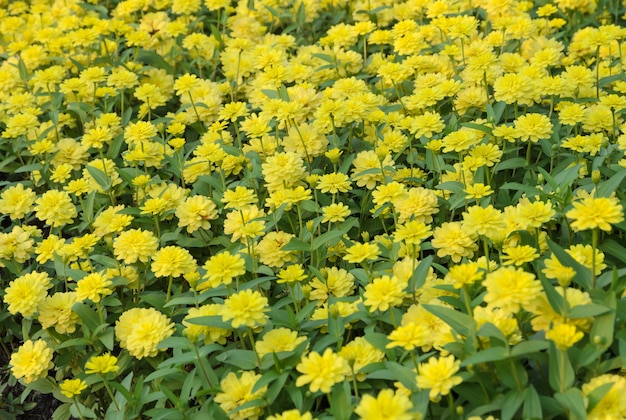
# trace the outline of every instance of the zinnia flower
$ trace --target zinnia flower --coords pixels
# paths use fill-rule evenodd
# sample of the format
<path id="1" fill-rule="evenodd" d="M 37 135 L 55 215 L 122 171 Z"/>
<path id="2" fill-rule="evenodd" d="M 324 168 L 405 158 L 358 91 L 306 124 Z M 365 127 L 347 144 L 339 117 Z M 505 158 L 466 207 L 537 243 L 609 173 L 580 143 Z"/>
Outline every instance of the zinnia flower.
<path id="1" fill-rule="evenodd" d="M 168 317 L 153 308 L 134 308 L 124 312 L 116 322 L 115 333 L 118 340 L 120 340 L 120 347 L 127 349 L 130 355 L 140 359 L 144 357 L 153 357 L 157 355 L 159 351 L 157 347 L 160 342 L 174 333 L 174 325 Z"/>
<path id="2" fill-rule="evenodd" d="M 65 380 L 59 384 L 60 393 L 69 398 L 72 398 L 78 395 L 87 388 L 87 383 L 81 379 L 78 378 L 74 379 L 69 379 Z"/>
<path id="3" fill-rule="evenodd" d="M 259 292 L 246 289 L 230 296 L 224 303 L 222 310 L 222 317 L 225 322 L 232 320 L 231 324 L 234 329 L 242 326 L 254 327 L 260 325 L 264 325 L 267 321 L 268 316 L 266 314 L 269 310 L 268 303 L 268 299 Z"/>
<path id="4" fill-rule="evenodd" d="M 306 357 L 305 355 L 295 369 L 303 374 L 296 379 L 296 386 L 300 387 L 309 383 L 309 388 L 311 392 L 315 392 L 320 391 L 324 393 L 330 393 L 331 388 L 335 383 L 342 382 L 351 371 L 348 362 L 342 357 L 333 352 L 331 348 L 327 348 L 322 356 L 313 350 Z"/>
<path id="5" fill-rule="evenodd" d="M 365 394 L 357 407 L 356 406 L 355 412 L 361 419 L 368 420 L 393 419 L 396 420 L 410 420 L 414 418 L 413 414 L 409 412 L 413 406 L 407 395 L 399 392 L 394 393 L 392 389 L 384 389 L 375 397 L 369 394 Z"/>
<path id="6" fill-rule="evenodd" d="M 263 386 L 254 392 L 251 391 L 255 385 L 262 376 L 250 371 L 245 371 L 238 377 L 235 373 L 231 372 L 219 383 L 222 391 L 215 396 L 215 400 L 223 410 L 227 412 L 231 420 L 257 420 L 263 413 L 263 406 L 255 406 L 237 411 L 233 413 L 233 410 L 246 403 L 255 400 L 261 400 L 267 391 L 267 386 Z"/>
<path id="7" fill-rule="evenodd" d="M 460 361 L 455 359 L 453 355 L 445 357 L 430 357 L 427 363 L 421 363 L 418 369 L 417 384 L 420 389 L 430 389 L 429 395 L 430 401 L 434 401 L 441 396 L 445 396 L 449 394 L 452 387 L 456 386 L 462 382 L 462 378 L 456 374 L 460 366 Z"/>
<path id="8" fill-rule="evenodd" d="M 115 257 L 127 264 L 131 264 L 139 261 L 144 262 L 148 262 L 150 258 L 156 251 L 158 247 L 158 240 L 152 232 L 136 229 L 132 229 L 122 232 L 113 242 L 113 248 Z"/>
<path id="9" fill-rule="evenodd" d="M 623 208 L 617 197 L 594 197 L 590 196 L 572 203 L 574 208 L 568 211 L 565 215 L 572 220 L 571 227 L 576 231 L 598 228 L 608 232 L 612 230 L 612 225 L 622 222 L 624 218 Z"/>
<path id="10" fill-rule="evenodd" d="M 19 277 L 9 283 L 9 287 L 5 290 L 5 294 L 3 298 L 4 302 L 8 305 L 8 311 L 14 315 L 18 313 L 25 317 L 29 317 L 37 311 L 38 307 L 44 300 L 47 294 L 47 289 L 51 286 L 49 277 L 47 273 L 42 273 L 32 272 Z"/>
<path id="11" fill-rule="evenodd" d="M 53 368 L 52 358 L 54 353 L 44 340 L 40 339 L 35 341 L 27 340 L 16 352 L 12 354 L 9 364 L 13 375 L 18 379 L 24 378 L 24 383 L 29 383 L 46 376 L 49 369 Z"/>
<path id="12" fill-rule="evenodd" d="M 108 352 L 98 356 L 92 356 L 89 360 L 85 365 L 85 374 L 101 374 L 114 373 L 118 371 L 119 367 L 117 364 L 118 358 L 114 356 Z"/>
<path id="13" fill-rule="evenodd" d="M 153 261 L 151 265 L 151 269 L 157 277 L 169 277 L 167 276 L 178 277 L 191 271 L 196 267 L 196 262 L 187 249 L 176 246 L 168 246 L 160 249 L 153 257 Z"/>

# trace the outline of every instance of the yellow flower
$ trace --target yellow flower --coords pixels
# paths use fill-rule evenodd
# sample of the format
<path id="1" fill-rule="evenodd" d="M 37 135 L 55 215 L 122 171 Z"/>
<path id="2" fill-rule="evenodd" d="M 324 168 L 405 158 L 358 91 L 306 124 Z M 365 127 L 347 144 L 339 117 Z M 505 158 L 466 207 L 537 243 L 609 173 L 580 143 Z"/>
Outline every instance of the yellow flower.
<path id="1" fill-rule="evenodd" d="M 390 341 L 386 346 L 386 348 L 392 348 L 400 346 L 409 351 L 413 350 L 416 348 L 427 345 L 429 332 L 424 323 L 409 322 L 398 327 L 388 335 Z"/>
<path id="2" fill-rule="evenodd" d="M 345 270 L 334 267 L 325 267 L 321 269 L 321 271 L 325 278 L 325 279 L 313 278 L 309 284 L 312 288 L 309 297 L 312 300 L 326 301 L 330 294 L 338 298 L 347 296 L 352 294 L 354 290 L 355 284 L 354 285 L 355 278 L 352 274 Z"/>
<path id="3" fill-rule="evenodd" d="M 333 172 L 325 175 L 321 176 L 315 188 L 319 190 L 323 193 L 329 192 L 332 194 L 336 194 L 339 192 L 347 192 L 351 190 L 349 177 L 342 173 Z"/>
<path id="4" fill-rule="evenodd" d="M 552 207 L 551 202 L 545 202 L 537 200 L 538 201 L 530 202 L 526 197 L 520 199 L 516 207 L 517 209 L 517 219 L 519 219 L 519 223 L 530 228 L 539 228 L 543 224 L 549 222 L 556 212 Z"/>
<path id="5" fill-rule="evenodd" d="M 471 285 L 478 281 L 482 280 L 484 276 L 484 271 L 480 270 L 478 263 L 474 262 L 470 262 L 450 267 L 448 272 L 445 277 L 446 280 L 454 282 L 454 288 L 459 289 L 467 285 Z"/>
<path id="6" fill-rule="evenodd" d="M 100 374 L 115 373 L 119 370 L 119 366 L 117 364 L 118 358 L 114 356 L 108 352 L 98 356 L 93 356 L 86 362 L 85 367 L 85 373 L 90 375 L 91 374 Z"/>
<path id="7" fill-rule="evenodd" d="M 47 273 L 41 273 L 33 272 L 21 276 L 10 282 L 5 291 L 3 299 L 8 306 L 8 311 L 14 315 L 18 313 L 25 317 L 29 317 L 37 312 L 38 306 L 45 300 L 47 293 L 47 289 L 51 286 L 50 279 Z"/>
<path id="8" fill-rule="evenodd" d="M 168 246 L 160 249 L 154 254 L 151 269 L 157 277 L 169 277 L 167 276 L 177 277 L 189 272 L 195 268 L 196 262 L 187 249 L 176 246 Z"/>
<path id="9" fill-rule="evenodd" d="M 366 286 L 363 296 L 365 298 L 364 305 L 368 306 L 370 312 L 375 312 L 376 310 L 385 311 L 392 307 L 399 306 L 402 302 L 404 297 L 407 284 L 396 277 L 383 276 L 373 279 L 372 283 L 371 283 Z"/>
<path id="10" fill-rule="evenodd" d="M 148 262 L 151 257 L 156 251 L 158 247 L 158 240 L 152 232 L 138 229 L 132 229 L 122 232 L 113 242 L 113 246 L 114 254 L 117 259 L 122 261 L 126 264 L 131 264 L 139 261 L 144 262 Z"/>
<path id="11" fill-rule="evenodd" d="M 622 376 L 614 374 L 605 374 L 593 378 L 587 383 L 582 386 L 582 391 L 585 398 L 589 398 L 590 394 L 600 386 L 612 383 L 611 387 L 606 391 L 602 397 L 588 414 L 588 420 L 615 419 L 622 419 L 626 417 L 626 400 L 624 396 L 626 393 L 626 379 Z"/>
<path id="12" fill-rule="evenodd" d="M 521 266 L 527 262 L 533 261 L 539 257 L 539 255 L 536 248 L 532 246 L 526 245 L 517 245 L 519 246 L 507 247 L 503 249 L 504 254 L 502 257 L 503 265 L 510 265 Z"/>
<path id="13" fill-rule="evenodd" d="M 265 220 L 259 220 L 265 216 L 264 211 L 253 205 L 251 205 L 228 213 L 224 222 L 224 233 L 228 235 L 232 235 L 232 240 L 236 241 L 242 238 L 246 240 L 249 238 L 253 239 L 262 234 L 265 228 Z"/>
<path id="14" fill-rule="evenodd" d="M 198 308 L 190 308 L 182 323 L 185 327 L 183 334 L 188 337 L 191 342 L 197 342 L 201 336 L 204 336 L 203 340 L 205 344 L 216 342 L 220 344 L 226 344 L 226 338 L 230 336 L 232 332 L 231 330 L 223 328 L 196 324 L 191 322 L 191 319 L 208 316 L 220 316 L 223 306 L 220 304 L 209 304 L 201 306 Z"/>
<path id="15" fill-rule="evenodd" d="M 393 419 L 396 420 L 410 420 L 414 418 L 413 414 L 409 412 L 413 406 L 408 396 L 400 392 L 395 392 L 390 389 L 383 389 L 376 398 L 369 394 L 365 394 L 357 407 L 356 406 L 355 412 L 361 419 L 368 420 Z"/>
<path id="16" fill-rule="evenodd" d="M 489 238 L 493 237 L 497 237 L 501 230 L 503 230 L 506 226 L 501 210 L 496 209 L 491 205 L 485 208 L 475 205 L 476 206 L 469 207 L 467 211 L 463 213 L 463 229 L 467 230 L 468 232 L 486 236 Z"/>
<path id="17" fill-rule="evenodd" d="M 40 339 L 34 341 L 28 340 L 12 355 L 9 363 L 13 375 L 18 379 L 24 378 L 24 383 L 29 383 L 46 376 L 49 369 L 53 368 L 52 357 L 53 359 L 53 351 L 44 340 Z"/>
<path id="18" fill-rule="evenodd" d="M 306 279 L 307 277 L 301 264 L 292 264 L 283 269 L 281 269 L 277 275 L 278 278 L 277 283 L 293 283 L 300 282 Z"/>
<path id="19" fill-rule="evenodd" d="M 269 191 L 271 192 L 277 189 L 294 187 L 299 185 L 305 176 L 306 172 L 302 158 L 298 155 L 292 152 L 277 153 L 272 156 L 268 157 L 262 165 L 262 171 L 265 182 Z"/>
<path id="20" fill-rule="evenodd" d="M 116 322 L 115 329 L 115 334 L 120 343 L 120 347 L 127 349 L 130 355 L 139 359 L 156 356 L 160 350 L 157 347 L 159 343 L 173 334 L 174 330 L 174 325 L 169 318 L 153 308 L 133 308 L 124 312 Z"/>
<path id="21" fill-rule="evenodd" d="M 91 273 L 86 276 L 77 282 L 77 285 L 75 290 L 77 299 L 80 301 L 88 299 L 95 303 L 97 303 L 104 297 L 108 296 L 113 292 L 111 280 L 100 273 Z"/>
<path id="22" fill-rule="evenodd" d="M 346 249 L 346 255 L 344 256 L 344 260 L 351 263 L 358 263 L 362 262 L 366 260 L 373 260 L 377 259 L 381 252 L 379 247 L 375 244 L 369 243 L 357 243 Z"/>
<path id="23" fill-rule="evenodd" d="M 433 219 L 432 215 L 437 214 L 439 210 L 438 198 L 432 190 L 421 187 L 409 189 L 406 193 L 401 195 L 392 201 L 398 213 L 398 222 L 403 223 L 412 219 L 419 222 L 426 223 L 432 223 Z"/>
<path id="24" fill-rule="evenodd" d="M 24 218 L 24 216 L 32 211 L 36 196 L 32 189 L 28 188 L 25 189 L 22 183 L 16 185 L 11 187 L 5 187 L 0 195 L 0 213 L 9 215 L 11 220 L 18 220 Z"/>
<path id="25" fill-rule="evenodd" d="M 478 199 L 491 195 L 493 191 L 489 185 L 485 185 L 481 183 L 474 183 L 468 186 L 463 190 L 469 198 Z"/>
<path id="26" fill-rule="evenodd" d="M 233 209 L 237 209 L 244 208 L 252 204 L 256 203 L 257 199 L 255 191 L 242 186 L 238 186 L 233 190 L 229 189 L 225 191 L 221 200 L 224 205 L 224 208 Z"/>
<path id="27" fill-rule="evenodd" d="M 227 251 L 225 251 L 209 258 L 203 267 L 206 271 L 206 273 L 203 277 L 204 282 L 199 284 L 197 290 L 201 291 L 211 287 L 212 288 L 217 287 L 221 284 L 228 285 L 232 283 L 233 279 L 246 273 L 245 262 L 239 253 L 234 255 Z"/>
<path id="28" fill-rule="evenodd" d="M 444 222 L 442 225 L 436 228 L 433 233 L 433 238 L 431 242 L 432 246 L 437 249 L 437 255 L 441 258 L 449 255 L 454 263 L 459 263 L 463 257 L 472 258 L 474 254 L 478 249 L 478 245 L 474 242 L 477 240 L 475 233 L 463 228 L 463 225 L 459 222 Z"/>
<path id="29" fill-rule="evenodd" d="M 57 332 L 61 334 L 72 333 L 76 330 L 76 325 L 79 321 L 79 316 L 71 309 L 78 300 L 77 296 L 75 292 L 58 292 L 53 295 L 47 297 L 39 304 L 39 311 L 38 320 L 44 329 L 54 327 Z"/>
<path id="30" fill-rule="evenodd" d="M 300 387 L 309 383 L 309 391 L 314 392 L 320 391 L 323 393 L 330 393 L 331 387 L 335 384 L 343 381 L 351 372 L 347 361 L 342 357 L 333 352 L 331 348 L 327 348 L 322 356 L 317 352 L 313 351 L 301 359 L 300 363 L 296 366 L 296 370 L 302 374 L 297 378 L 295 386 Z"/>
<path id="31" fill-rule="evenodd" d="M 76 208 L 67 192 L 55 190 L 49 190 L 35 201 L 36 217 L 50 226 L 55 227 L 60 227 L 73 222 L 73 218 L 77 217 L 77 212 Z"/>
<path id="32" fill-rule="evenodd" d="M 314 420 L 310 412 L 307 412 L 302 414 L 296 409 L 284 411 L 279 414 L 269 416 L 266 420 Z"/>
<path id="33" fill-rule="evenodd" d="M 302 343 L 308 339 L 302 336 L 298 336 L 298 332 L 285 328 L 277 328 L 266 332 L 262 339 L 262 340 L 257 341 L 255 345 L 255 349 L 259 356 L 262 357 L 267 354 L 282 352 L 293 351 Z"/>
<path id="34" fill-rule="evenodd" d="M 224 322 L 231 321 L 232 328 L 237 328 L 241 326 L 253 327 L 263 325 L 267 322 L 268 316 L 266 313 L 270 310 L 268 306 L 268 299 L 259 292 L 246 289 L 232 295 L 225 300 L 221 314 Z"/>
<path id="35" fill-rule="evenodd" d="M 429 395 L 430 401 L 435 401 L 441 396 L 445 396 L 449 394 L 451 389 L 462 382 L 462 378 L 456 374 L 460 367 L 460 361 L 456 360 L 452 354 L 446 357 L 430 357 L 427 363 L 421 363 L 418 368 L 417 382 L 417 386 L 422 389 L 430 389 Z"/>
<path id="36" fill-rule="evenodd" d="M 394 162 L 390 155 L 386 155 L 383 159 L 379 159 L 378 155 L 373 151 L 360 151 L 352 162 L 353 167 L 352 174 L 352 179 L 356 182 L 359 187 L 365 187 L 370 190 L 375 188 L 377 183 L 383 183 L 386 177 L 391 175 Z M 373 173 L 372 169 L 379 169 Z"/>
<path id="37" fill-rule="evenodd" d="M 61 393 L 68 398 L 72 398 L 78 395 L 87 388 L 87 383 L 81 379 L 77 378 L 75 379 L 67 379 L 59 384 L 59 388 Z"/>
<path id="38" fill-rule="evenodd" d="M 322 219 L 322 223 L 330 222 L 333 223 L 339 223 L 345 221 L 346 217 L 350 216 L 351 212 L 349 207 L 343 203 L 335 203 L 321 208 L 323 216 Z"/>
<path id="39" fill-rule="evenodd" d="M 416 220 L 408 221 L 396 228 L 394 235 L 394 242 L 403 242 L 408 245 L 419 245 L 422 241 L 430 236 L 432 232 L 428 226 L 423 223 Z"/>
<path id="40" fill-rule="evenodd" d="M 176 217 L 179 219 L 178 226 L 181 227 L 186 227 L 187 233 L 192 233 L 201 228 L 205 230 L 209 230 L 211 226 L 210 221 L 217 218 L 218 216 L 215 203 L 207 197 L 200 195 L 196 195 L 188 198 L 177 206 L 175 213 Z"/>
<path id="41" fill-rule="evenodd" d="M 297 261 L 296 251 L 283 251 L 282 247 L 290 242 L 294 235 L 281 231 L 275 231 L 266 234 L 263 238 L 257 245 L 255 249 L 258 254 L 259 260 L 264 264 L 270 267 L 281 267 L 287 263 L 292 263 Z"/>
<path id="42" fill-rule="evenodd" d="M 363 337 L 357 337 L 342 347 L 338 354 L 340 356 L 347 360 L 351 370 L 351 374 L 348 375 L 348 379 L 352 379 L 355 375 L 357 380 L 362 381 L 366 380 L 366 374 L 361 372 L 361 369 L 370 364 L 379 362 L 383 360 L 386 354 L 370 343 Z"/>
<path id="43" fill-rule="evenodd" d="M 511 267 L 504 267 L 487 274 L 486 279 L 482 282 L 487 291 L 484 300 L 492 307 L 499 307 L 506 313 L 515 313 L 521 309 L 528 309 L 528 305 L 542 292 L 542 288 L 541 283 L 537 280 L 533 274 Z"/>
<path id="44" fill-rule="evenodd" d="M 570 210 L 566 213 L 567 218 L 572 220 L 571 227 L 576 231 L 598 228 L 608 232 L 612 230 L 612 225 L 622 222 L 624 218 L 623 208 L 617 197 L 595 197 L 589 196 L 572 203 L 574 208 Z"/>
<path id="45" fill-rule="evenodd" d="M 566 350 L 582 339 L 585 335 L 578 330 L 576 326 L 568 323 L 555 323 L 546 333 L 546 339 L 553 341 L 559 350 Z"/>
<path id="46" fill-rule="evenodd" d="M 552 135 L 552 124 L 550 120 L 546 115 L 534 113 L 528 113 L 517 118 L 514 123 L 515 127 L 518 131 L 521 141 L 527 141 L 536 142 L 541 139 L 549 139 Z"/>
<path id="47" fill-rule="evenodd" d="M 250 371 L 243 371 L 239 377 L 231 371 L 220 383 L 222 391 L 216 394 L 215 400 L 228 415 L 231 420 L 257 420 L 263 413 L 263 406 L 255 406 L 232 412 L 238 407 L 248 402 L 256 400 L 262 400 L 267 390 L 267 386 L 262 386 L 254 392 L 251 391 L 262 376 Z"/>

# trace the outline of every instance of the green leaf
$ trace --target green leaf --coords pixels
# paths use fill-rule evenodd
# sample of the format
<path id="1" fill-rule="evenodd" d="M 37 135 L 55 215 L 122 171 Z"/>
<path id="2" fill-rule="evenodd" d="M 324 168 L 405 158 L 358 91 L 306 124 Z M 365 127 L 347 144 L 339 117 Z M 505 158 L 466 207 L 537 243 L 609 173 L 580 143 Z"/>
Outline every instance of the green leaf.
<path id="1" fill-rule="evenodd" d="M 614 292 L 607 292 L 604 302 L 609 308 L 610 312 L 604 314 L 596 317 L 589 335 L 598 349 L 608 349 L 614 341 L 614 333 L 616 313 L 614 309 L 616 306 L 616 297 Z"/>
<path id="2" fill-rule="evenodd" d="M 449 325 L 459 334 L 467 337 L 474 321 L 468 315 L 443 306 L 429 304 L 425 304 L 423 307 Z"/>
<path id="3" fill-rule="evenodd" d="M 558 314 L 564 314 L 566 306 L 565 300 L 562 295 L 557 292 L 555 288 L 550 281 L 546 279 L 543 275 L 539 275 L 539 279 L 541 282 L 549 303 L 554 311 Z"/>
<path id="4" fill-rule="evenodd" d="M 96 167 L 87 165 L 86 168 L 89 173 L 94 179 L 99 186 L 105 191 L 109 190 L 112 185 L 111 180 L 105 173 L 105 172 Z"/>
<path id="5" fill-rule="evenodd" d="M 622 182 L 626 176 L 626 169 L 620 166 L 616 166 L 617 170 L 617 173 L 607 180 L 600 183 L 599 184 L 596 191 L 598 197 L 608 197 L 617 190 Z"/>
<path id="6" fill-rule="evenodd" d="M 81 320 L 83 324 L 88 330 L 92 332 L 96 330 L 101 324 L 99 317 L 96 311 L 86 304 L 81 302 L 73 304 L 72 310 L 78 315 Z"/>
<path id="7" fill-rule="evenodd" d="M 554 391 L 570 388 L 574 382 L 575 378 L 573 367 L 566 351 L 559 350 L 553 342 L 550 343 L 549 360 L 550 360 L 549 367 L 549 382 Z"/>
<path id="8" fill-rule="evenodd" d="M 579 263 L 570 255 L 553 241 L 548 240 L 548 246 L 562 265 L 573 268 L 576 273 L 572 280 L 586 291 L 590 291 L 592 289 L 591 272 L 588 268 L 583 266 Z"/>
<path id="9" fill-rule="evenodd" d="M 353 227 L 359 222 L 354 218 L 350 218 L 335 228 L 321 235 L 313 240 L 311 245 L 309 249 L 314 250 L 324 247 L 335 245 L 341 237 L 349 231 Z"/>
<path id="10" fill-rule="evenodd" d="M 413 391 L 417 390 L 416 378 L 415 374 L 414 367 L 409 367 L 393 362 L 384 362 L 386 368 L 392 373 L 394 378 L 398 380 L 408 389 Z"/>
<path id="11" fill-rule="evenodd" d="M 284 244 L 281 248 L 282 251 L 310 251 L 311 249 L 311 244 L 300 239 L 294 237 L 286 244 Z"/>
<path id="12" fill-rule="evenodd" d="M 191 324 L 207 326 L 212 327 L 216 327 L 226 329 L 231 329 L 231 323 L 223 321 L 223 316 L 215 315 L 213 316 L 202 316 L 190 318 L 185 320 L 185 322 L 189 322 Z"/>
<path id="13" fill-rule="evenodd" d="M 601 385 L 595 388 L 587 397 L 589 401 L 588 404 L 588 411 L 591 412 L 600 402 L 603 398 L 611 389 L 616 382 L 609 382 Z"/>
<path id="14" fill-rule="evenodd" d="M 217 356 L 216 359 L 221 362 L 235 366 L 243 370 L 251 370 L 257 368 L 257 361 L 255 352 L 250 350 L 246 350 L 232 349 L 234 350 L 229 350 L 222 353 Z"/>
<path id="15" fill-rule="evenodd" d="M 527 341 L 523 341 L 512 348 L 511 352 L 511 356 L 518 356 L 537 353 L 546 349 L 549 347 L 549 342 L 544 340 L 529 340 Z"/>
<path id="16" fill-rule="evenodd" d="M 410 292 L 414 294 L 418 290 L 424 285 L 427 276 L 433 260 L 433 256 L 431 254 L 419 262 L 413 273 L 409 282 L 409 288 Z"/>
<path id="17" fill-rule="evenodd" d="M 527 389 L 522 390 L 512 390 L 507 393 L 504 398 L 502 405 L 501 416 L 501 420 L 509 420 L 513 418 L 521 406 L 525 399 L 527 394 Z"/>
<path id="18" fill-rule="evenodd" d="M 570 309 L 568 313 L 569 318 L 583 318 L 594 317 L 605 314 L 612 310 L 604 305 L 592 304 L 586 304 L 584 305 L 577 305 Z"/>
<path id="19" fill-rule="evenodd" d="M 526 394 L 523 409 L 522 418 L 526 420 L 539 420 L 543 419 L 543 413 L 542 409 L 541 402 L 539 395 L 533 385 L 530 385 L 526 390 Z"/>
<path id="20" fill-rule="evenodd" d="M 563 393 L 559 392 L 554 395 L 555 399 L 569 412 L 569 419 L 574 420 L 585 420 L 587 417 L 587 413 L 584 404 L 584 397 L 579 389 L 575 388 L 571 388 L 564 392 Z"/>
<path id="21" fill-rule="evenodd" d="M 166 70 L 168 73 L 172 74 L 173 70 L 172 66 L 165 61 L 163 57 L 154 51 L 141 49 L 138 55 L 136 60 L 145 64 L 149 66 Z"/>
<path id="22" fill-rule="evenodd" d="M 468 357 L 462 361 L 461 366 L 469 366 L 477 364 L 495 361 L 503 360 L 509 357 L 509 353 L 505 347 L 493 347 L 480 351 Z"/>
<path id="23" fill-rule="evenodd" d="M 353 412 L 353 407 L 351 403 L 352 397 L 349 382 L 344 380 L 342 383 L 338 383 L 334 385 L 331 391 L 331 413 L 333 414 L 333 418 L 339 420 L 349 420 Z"/>

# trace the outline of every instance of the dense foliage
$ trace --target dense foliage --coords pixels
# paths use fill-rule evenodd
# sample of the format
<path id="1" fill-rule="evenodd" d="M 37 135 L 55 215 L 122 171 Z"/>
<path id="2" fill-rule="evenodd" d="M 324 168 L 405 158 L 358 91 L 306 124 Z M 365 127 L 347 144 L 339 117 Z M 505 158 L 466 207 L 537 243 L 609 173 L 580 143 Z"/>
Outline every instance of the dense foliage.
<path id="1" fill-rule="evenodd" d="M 222 0 L 0 0 L 0 321 L 0 340 L 13 385 L 17 379 L 30 391 L 50 393 L 62 403 L 53 418 L 409 419 L 430 418 L 618 419 L 626 417 L 626 308 L 625 195 L 626 105 L 624 5 L 618 1 L 416 0 L 272 0 L 231 2 Z M 0 397 L 0 416 L 10 416 L 18 400 Z"/>

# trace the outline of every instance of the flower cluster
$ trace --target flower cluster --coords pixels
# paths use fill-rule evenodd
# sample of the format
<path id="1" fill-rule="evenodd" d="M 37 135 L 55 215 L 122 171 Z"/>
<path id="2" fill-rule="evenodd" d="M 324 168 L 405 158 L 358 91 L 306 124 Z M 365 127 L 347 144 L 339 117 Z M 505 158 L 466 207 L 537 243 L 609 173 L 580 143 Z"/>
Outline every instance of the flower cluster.
<path id="1" fill-rule="evenodd" d="M 227 2 L 218 0 L 0 1 L 0 300 L 3 346 L 11 375 L 33 389 L 51 392 L 62 402 L 54 418 L 212 417 L 237 419 L 390 418 L 566 418 L 624 418 L 625 363 L 625 275 L 626 81 L 624 4 L 589 0 L 543 2 L 511 1 L 288 1 Z"/>

